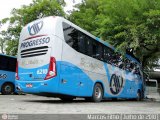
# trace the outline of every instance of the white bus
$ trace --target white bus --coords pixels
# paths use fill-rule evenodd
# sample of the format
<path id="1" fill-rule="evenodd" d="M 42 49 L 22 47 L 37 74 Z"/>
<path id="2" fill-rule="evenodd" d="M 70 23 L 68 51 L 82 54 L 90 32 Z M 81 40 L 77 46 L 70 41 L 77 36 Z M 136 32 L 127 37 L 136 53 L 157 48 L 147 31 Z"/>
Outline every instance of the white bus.
<path id="1" fill-rule="evenodd" d="M 127 54 L 124 60 L 121 54 L 116 52 L 112 46 L 96 37 L 67 20 L 61 17 L 55 16 L 51 16 L 45 18 L 39 19 L 28 24 L 21 31 L 19 44 L 18 51 L 18 56 L 16 76 L 16 86 L 18 90 L 23 92 L 28 93 L 47 96 L 59 97 L 63 100 L 72 100 L 77 97 L 83 97 L 87 100 L 91 100 L 95 102 L 99 102 L 105 98 L 137 98 L 137 100 L 141 100 L 143 97 L 144 89 L 143 78 L 141 70 L 141 64 L 134 58 Z"/>

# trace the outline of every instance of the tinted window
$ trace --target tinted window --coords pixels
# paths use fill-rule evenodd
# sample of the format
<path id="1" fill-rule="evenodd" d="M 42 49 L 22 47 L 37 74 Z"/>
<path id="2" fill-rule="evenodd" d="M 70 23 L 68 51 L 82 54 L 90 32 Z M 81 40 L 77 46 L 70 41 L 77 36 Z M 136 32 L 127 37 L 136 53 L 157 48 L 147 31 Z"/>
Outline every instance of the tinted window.
<path id="1" fill-rule="evenodd" d="M 16 60 L 17 62 L 16 58 L 9 58 L 8 66 L 8 70 L 11 71 L 15 72 L 16 70 Z"/>
<path id="2" fill-rule="evenodd" d="M 71 46 L 73 48 L 77 50 L 78 50 L 78 31 L 71 26 L 65 23 L 63 23 L 63 24 L 64 38 L 67 44 Z"/>
<path id="3" fill-rule="evenodd" d="M 93 53 L 93 49 L 92 40 L 91 38 L 85 35 L 85 42 L 86 40 L 85 44 L 87 47 L 85 54 L 92 57 Z"/>
<path id="4" fill-rule="evenodd" d="M 97 50 L 98 48 L 97 52 L 98 56 L 97 58 L 100 60 L 101 60 L 105 59 L 103 57 L 104 52 L 103 54 L 104 50 L 103 51 L 104 47 L 101 43 L 96 44 L 98 45 L 98 46 Z"/>
<path id="5" fill-rule="evenodd" d="M 71 39 L 70 33 L 71 33 L 73 29 L 70 25 L 63 23 L 63 27 L 64 37 L 65 40 L 68 45 L 72 46 L 73 42 L 72 37 Z"/>
<path id="6" fill-rule="evenodd" d="M 78 40 L 79 52 L 83 53 L 84 55 L 88 49 L 87 48 L 87 41 L 84 34 L 80 32 L 79 32 L 78 36 Z"/>
<path id="7" fill-rule="evenodd" d="M 6 56 L 0 56 L 0 69 L 3 70 L 7 70 L 8 66 L 8 60 Z"/>
<path id="8" fill-rule="evenodd" d="M 104 48 L 104 61 L 110 64 L 114 63 L 113 62 L 114 56 L 114 51 L 110 48 L 106 46 Z"/>
<path id="9" fill-rule="evenodd" d="M 104 53 L 103 49 L 103 45 L 100 43 L 94 40 L 91 41 L 94 41 L 92 43 L 92 47 L 93 51 L 92 49 L 93 53 L 92 51 L 92 57 L 96 58 L 100 60 L 103 60 L 103 51 Z"/>
<path id="10" fill-rule="evenodd" d="M 16 68 L 16 58 L 13 58 L 1 55 L 0 58 L 0 70 L 12 71 L 15 72 Z"/>
<path id="11" fill-rule="evenodd" d="M 120 68 L 121 69 L 128 70 L 126 71 L 132 72 L 136 74 L 140 75 L 140 70 L 138 66 L 131 60 L 127 58 L 123 59 L 122 55 L 119 53 L 97 41 L 91 37 L 87 35 L 76 29 L 70 25 L 66 23 L 63 23 L 63 26 L 64 38 L 67 44 L 77 51 L 84 54 L 89 56 L 103 61 Z M 5 64 L 7 63 L 2 63 Z"/>

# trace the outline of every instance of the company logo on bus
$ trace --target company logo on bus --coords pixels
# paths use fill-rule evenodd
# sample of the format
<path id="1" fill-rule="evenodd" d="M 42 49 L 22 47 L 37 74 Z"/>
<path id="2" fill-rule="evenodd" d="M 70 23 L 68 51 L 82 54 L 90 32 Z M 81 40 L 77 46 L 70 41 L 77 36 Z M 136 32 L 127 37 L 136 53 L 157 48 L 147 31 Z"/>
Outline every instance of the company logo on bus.
<path id="1" fill-rule="evenodd" d="M 115 74 L 112 74 L 110 82 L 110 90 L 112 94 L 116 95 L 122 91 L 123 84 L 124 82 L 122 76 L 119 76 Z"/>
<path id="2" fill-rule="evenodd" d="M 30 35 L 33 36 L 31 35 L 35 35 L 42 29 L 43 25 L 43 21 L 39 21 L 41 22 L 38 22 L 32 25 L 33 26 L 28 26 L 28 30 Z"/>

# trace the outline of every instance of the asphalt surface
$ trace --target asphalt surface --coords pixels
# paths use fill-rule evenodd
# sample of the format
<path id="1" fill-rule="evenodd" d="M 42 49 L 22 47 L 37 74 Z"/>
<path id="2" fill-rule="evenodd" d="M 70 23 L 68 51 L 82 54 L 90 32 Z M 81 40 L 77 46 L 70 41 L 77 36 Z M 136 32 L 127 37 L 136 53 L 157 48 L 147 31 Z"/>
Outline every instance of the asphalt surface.
<path id="1" fill-rule="evenodd" d="M 147 114 L 151 114 L 160 113 L 160 98 L 158 93 L 153 93 L 153 94 L 146 96 L 149 98 L 143 101 L 125 100 L 115 100 L 117 101 L 109 100 L 105 100 L 99 103 L 86 102 L 83 98 L 76 99 L 72 102 L 64 102 L 57 98 L 45 97 L 32 95 L 26 94 L 28 95 L 0 95 L 0 114 L 5 114 L 3 113 L 10 114 L 100 114 L 98 113 L 105 114 L 115 113 L 126 114 L 131 114 L 129 113 L 136 114 L 142 114 L 140 113 Z"/>

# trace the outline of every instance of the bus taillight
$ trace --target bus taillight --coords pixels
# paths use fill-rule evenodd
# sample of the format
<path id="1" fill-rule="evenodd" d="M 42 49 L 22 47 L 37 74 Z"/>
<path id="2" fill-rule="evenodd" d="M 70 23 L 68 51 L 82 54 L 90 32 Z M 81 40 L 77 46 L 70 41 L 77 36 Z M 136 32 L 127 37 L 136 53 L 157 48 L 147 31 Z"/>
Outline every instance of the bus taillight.
<path id="1" fill-rule="evenodd" d="M 51 56 L 50 61 L 48 72 L 45 78 L 45 80 L 49 79 L 56 76 L 56 61 L 54 57 L 52 57 Z"/>
<path id="2" fill-rule="evenodd" d="M 15 74 L 16 80 L 19 80 L 18 71 L 18 62 L 17 60 L 16 67 L 16 73 Z"/>

